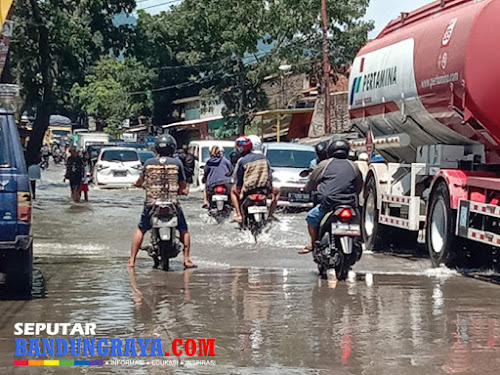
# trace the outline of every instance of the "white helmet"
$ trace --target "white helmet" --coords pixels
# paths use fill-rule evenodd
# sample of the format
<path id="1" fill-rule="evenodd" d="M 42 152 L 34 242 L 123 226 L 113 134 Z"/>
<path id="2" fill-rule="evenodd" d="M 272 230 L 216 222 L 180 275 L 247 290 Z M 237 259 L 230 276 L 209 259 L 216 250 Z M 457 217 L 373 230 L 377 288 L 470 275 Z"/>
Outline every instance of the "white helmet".
<path id="1" fill-rule="evenodd" d="M 253 152 L 258 153 L 262 153 L 262 141 L 260 137 L 256 135 L 250 135 L 247 137 L 251 140 L 253 147 Z"/>

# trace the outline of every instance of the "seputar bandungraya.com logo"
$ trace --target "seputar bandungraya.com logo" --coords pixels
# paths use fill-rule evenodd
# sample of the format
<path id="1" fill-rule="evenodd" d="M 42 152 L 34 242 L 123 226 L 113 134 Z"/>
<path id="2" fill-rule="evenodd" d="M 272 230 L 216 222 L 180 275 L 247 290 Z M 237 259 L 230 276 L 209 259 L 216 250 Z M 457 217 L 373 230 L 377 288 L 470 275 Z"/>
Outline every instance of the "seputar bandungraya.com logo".
<path id="1" fill-rule="evenodd" d="M 175 366 L 181 364 L 180 358 L 184 359 L 183 366 L 215 365 L 215 338 L 194 338 L 166 340 L 159 338 L 96 338 L 97 332 L 97 325 L 93 323 L 16 323 L 14 327 L 15 355 L 14 366 L 93 366 L 116 365 L 142 365 Z M 162 360 L 157 359 L 162 356 Z"/>

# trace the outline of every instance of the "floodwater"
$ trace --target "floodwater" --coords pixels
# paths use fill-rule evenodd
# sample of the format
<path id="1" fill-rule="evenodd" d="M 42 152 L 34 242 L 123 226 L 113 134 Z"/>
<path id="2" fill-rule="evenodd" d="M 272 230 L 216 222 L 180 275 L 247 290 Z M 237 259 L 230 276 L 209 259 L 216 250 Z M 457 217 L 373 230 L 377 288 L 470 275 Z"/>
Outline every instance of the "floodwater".
<path id="1" fill-rule="evenodd" d="M 230 222 L 219 226 L 207 219 L 201 207 L 201 193 L 195 192 L 182 203 L 193 236 L 192 257 L 200 268 L 183 273 L 181 255 L 173 264 L 173 272 L 151 269 L 152 259 L 141 253 L 134 272 L 126 269 L 131 237 L 140 215 L 143 196 L 141 190 L 90 190 L 91 203 L 75 205 L 69 202 L 69 189 L 62 181 L 62 169 L 55 168 L 46 173 L 35 206 L 35 267 L 44 275 L 46 297 L 24 301 L 8 300 L 0 301 L 0 374 L 60 374 L 65 373 L 132 374 L 399 374 L 498 374 L 500 366 L 500 286 L 465 278 L 447 269 L 430 269 L 430 260 L 417 256 L 395 256 L 379 254 L 364 254 L 361 262 L 354 267 L 358 275 L 356 282 L 339 283 L 335 289 L 318 279 L 311 257 L 296 254 L 307 241 L 303 213 L 279 214 L 280 222 L 275 224 L 255 242 L 250 234 L 239 232 Z M 162 366 L 147 357 L 143 364 L 128 365 L 123 363 L 91 367 L 13 367 L 14 353 L 14 324 L 18 322 L 97 323 L 96 338 L 161 338 L 167 347 L 176 338 L 216 338 L 215 357 L 203 358 L 181 356 L 179 366 L 169 366 L 164 356 Z M 215 360 L 209 365 L 192 366 L 189 360 Z M 367 273 L 373 274 L 373 283 L 364 280 Z"/>

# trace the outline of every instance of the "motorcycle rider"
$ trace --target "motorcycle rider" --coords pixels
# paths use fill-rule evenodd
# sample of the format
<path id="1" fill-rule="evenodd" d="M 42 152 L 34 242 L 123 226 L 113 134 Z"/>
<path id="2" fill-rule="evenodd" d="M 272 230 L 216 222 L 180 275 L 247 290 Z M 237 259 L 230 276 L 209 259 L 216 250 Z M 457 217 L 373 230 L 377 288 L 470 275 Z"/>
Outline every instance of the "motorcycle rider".
<path id="1" fill-rule="evenodd" d="M 204 173 L 203 182 L 205 183 L 204 202 L 203 208 L 209 208 L 209 193 L 218 185 L 224 185 L 229 193 L 232 187 L 232 179 L 233 167 L 231 163 L 224 155 L 224 148 L 215 145 L 210 148 L 210 155 L 211 157 L 207 162 L 204 169 Z"/>
<path id="2" fill-rule="evenodd" d="M 45 166 L 46 169 L 50 168 L 49 167 L 49 162 L 50 150 L 49 146 L 45 143 L 42 147 L 40 152 L 42 161 Z"/>
<path id="3" fill-rule="evenodd" d="M 242 223 L 241 201 L 248 195 L 255 191 L 262 191 L 272 196 L 272 201 L 269 214 L 269 219 L 275 219 L 273 215 L 278 203 L 280 192 L 280 188 L 273 188 L 272 183 L 272 171 L 269 162 L 266 157 L 262 152 L 262 144 L 257 136 L 255 140 L 255 147 L 250 137 L 242 136 L 236 140 L 235 148 L 242 156 L 237 165 L 235 181 L 235 185 L 232 190 L 232 201 L 236 211 L 234 221 Z"/>
<path id="4" fill-rule="evenodd" d="M 146 161 L 142 175 L 135 184 L 136 187 L 144 187 L 146 190 L 146 198 L 142 215 L 136 231 L 134 235 L 131 247 L 131 255 L 127 266 L 133 269 L 141 245 L 146 232 L 151 229 L 151 221 L 150 214 L 155 202 L 148 198 L 153 191 L 163 187 L 164 181 L 157 184 L 148 183 L 149 180 L 156 181 L 148 178 L 152 171 L 159 166 L 177 166 L 178 195 L 187 195 L 188 189 L 183 165 L 181 161 L 173 156 L 177 148 L 177 142 L 171 135 L 165 134 L 157 137 L 155 141 L 155 147 L 157 156 Z M 190 260 L 190 236 L 185 216 L 181 208 L 179 203 L 175 203 L 178 217 L 178 229 L 180 233 L 180 239 L 184 247 L 184 268 L 187 269 L 198 267 Z"/>
<path id="5" fill-rule="evenodd" d="M 328 145 L 327 152 L 329 159 L 323 161 L 313 170 L 305 189 L 308 193 L 317 189 L 317 196 L 319 204 L 308 212 L 306 219 L 309 233 L 311 240 L 311 244 L 305 247 L 299 254 L 307 254 L 313 251 L 316 242 L 318 229 L 324 216 L 338 206 L 345 204 L 357 209 L 358 203 L 357 197 L 362 187 L 362 177 L 356 165 L 348 160 L 350 148 L 349 144 L 345 139 L 338 137 L 334 137 Z"/>
<path id="6" fill-rule="evenodd" d="M 313 169 L 324 160 L 328 159 L 327 149 L 328 145 L 328 141 L 323 141 L 316 145 L 315 148 L 317 158 L 312 160 L 310 164 L 310 169 Z"/>

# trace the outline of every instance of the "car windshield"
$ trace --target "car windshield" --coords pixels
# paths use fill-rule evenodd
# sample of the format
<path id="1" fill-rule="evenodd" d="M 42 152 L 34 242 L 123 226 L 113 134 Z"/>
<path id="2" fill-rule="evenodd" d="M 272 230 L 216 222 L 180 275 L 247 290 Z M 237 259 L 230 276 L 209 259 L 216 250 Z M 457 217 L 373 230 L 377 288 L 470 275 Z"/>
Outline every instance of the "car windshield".
<path id="1" fill-rule="evenodd" d="M 111 161 L 126 162 L 137 161 L 139 160 L 137 152 L 132 150 L 108 150 L 103 152 L 103 154 L 101 158 L 103 161 Z"/>
<path id="2" fill-rule="evenodd" d="M 210 159 L 210 148 L 212 147 L 203 147 L 202 150 L 202 162 L 206 162 L 205 163 Z M 224 148 L 224 153 L 225 157 L 229 159 L 230 157 L 231 152 L 235 149 L 233 148 Z"/>
<path id="3" fill-rule="evenodd" d="M 298 150 L 268 150 L 267 157 L 272 167 L 293 168 L 309 168 L 311 161 L 317 157 L 314 151 Z"/>
<path id="4" fill-rule="evenodd" d="M 53 135 L 61 136 L 65 137 L 63 136 L 68 136 L 70 135 L 70 131 L 64 130 L 52 130 Z"/>
<path id="5" fill-rule="evenodd" d="M 140 152 L 139 155 L 141 163 L 143 163 L 143 164 L 148 160 L 155 157 L 153 152 Z"/>
<path id="6" fill-rule="evenodd" d="M 8 135 L 7 130 L 5 124 L 2 119 L 2 121 L 0 121 L 0 168 L 4 167 L 9 167 L 10 165 L 10 155 L 9 148 Z"/>

